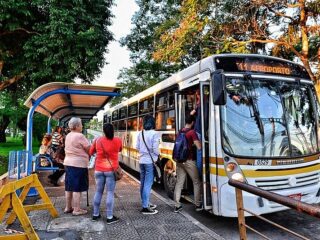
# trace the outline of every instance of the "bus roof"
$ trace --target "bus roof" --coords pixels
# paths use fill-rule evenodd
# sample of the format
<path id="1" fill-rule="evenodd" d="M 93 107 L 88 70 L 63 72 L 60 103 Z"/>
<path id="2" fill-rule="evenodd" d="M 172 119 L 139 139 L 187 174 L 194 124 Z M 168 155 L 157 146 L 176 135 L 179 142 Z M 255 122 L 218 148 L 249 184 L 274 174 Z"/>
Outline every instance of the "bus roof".
<path id="1" fill-rule="evenodd" d="M 263 69 L 270 66 L 267 64 L 281 64 L 274 67 L 277 72 L 262 72 L 267 74 L 281 74 L 282 70 L 284 71 L 289 69 L 293 73 L 292 76 L 307 79 L 311 79 L 307 72 L 305 68 L 301 65 L 297 63 L 287 60 L 275 57 L 256 54 L 217 54 L 205 58 L 199 61 L 164 80 L 145 90 L 130 98 L 111 108 L 106 111 L 106 114 L 114 110 L 133 103 L 152 95 L 156 94 L 164 89 L 177 84 L 183 85 L 183 81 L 199 74 L 207 70 L 211 72 L 220 68 L 226 72 L 257 72 L 263 73 L 260 71 L 254 71 L 256 68 L 246 69 L 238 69 L 236 60 L 242 64 L 247 63 L 255 64 L 258 60 L 266 64 L 257 66 L 256 67 Z M 280 67 L 286 68 L 283 70 L 278 68 Z M 224 63 L 219 65 L 219 61 Z M 229 61 L 234 59 L 233 63 Z M 229 65 L 225 63 L 229 62 L 231 63 Z M 244 65 L 246 67 L 249 65 Z M 252 67 L 254 65 L 250 65 Z"/>

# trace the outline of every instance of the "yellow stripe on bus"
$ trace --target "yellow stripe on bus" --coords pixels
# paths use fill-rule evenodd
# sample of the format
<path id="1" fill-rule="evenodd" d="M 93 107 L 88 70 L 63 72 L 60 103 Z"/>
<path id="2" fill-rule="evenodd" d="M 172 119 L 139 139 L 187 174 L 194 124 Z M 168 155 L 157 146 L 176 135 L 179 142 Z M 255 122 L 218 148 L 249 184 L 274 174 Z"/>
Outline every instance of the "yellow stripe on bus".
<path id="1" fill-rule="evenodd" d="M 320 170 L 320 164 L 316 164 L 316 165 L 298 168 L 294 169 L 280 170 L 271 170 L 267 171 L 259 170 L 260 171 L 254 170 L 242 170 L 243 174 L 248 178 L 270 177 L 279 176 L 293 175 L 294 174 L 306 173 Z M 218 168 L 218 175 L 221 176 L 227 176 L 225 169 L 221 168 Z M 212 174 L 216 174 L 216 168 L 211 167 L 210 169 L 210 173 Z"/>
<path id="2" fill-rule="evenodd" d="M 172 155 L 172 152 L 174 152 L 170 149 L 160 148 L 160 152 L 161 154 Z M 126 146 L 125 146 L 122 148 L 129 151 L 138 153 L 138 150 L 137 149 Z"/>

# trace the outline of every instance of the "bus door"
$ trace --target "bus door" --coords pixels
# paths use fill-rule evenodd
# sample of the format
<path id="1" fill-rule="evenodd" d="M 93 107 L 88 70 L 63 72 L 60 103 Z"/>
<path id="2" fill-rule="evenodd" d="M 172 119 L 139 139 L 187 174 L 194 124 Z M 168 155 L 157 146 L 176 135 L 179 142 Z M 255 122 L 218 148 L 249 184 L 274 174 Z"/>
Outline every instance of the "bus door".
<path id="1" fill-rule="evenodd" d="M 200 82 L 200 91 L 201 125 L 201 139 L 200 139 L 202 146 L 202 172 L 203 194 L 203 205 L 206 210 L 212 209 L 212 198 L 211 194 L 210 173 L 210 162 L 209 153 L 210 139 L 209 134 L 210 122 L 211 122 L 209 117 L 210 113 L 210 82 Z"/>

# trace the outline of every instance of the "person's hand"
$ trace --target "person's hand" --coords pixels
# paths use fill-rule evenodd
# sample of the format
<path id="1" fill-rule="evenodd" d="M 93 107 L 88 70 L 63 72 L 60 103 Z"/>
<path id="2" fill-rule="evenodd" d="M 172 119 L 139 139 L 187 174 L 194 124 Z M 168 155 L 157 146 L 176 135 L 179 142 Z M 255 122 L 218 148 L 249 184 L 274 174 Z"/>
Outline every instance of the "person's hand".
<path id="1" fill-rule="evenodd" d="M 232 100 L 236 102 L 240 102 L 240 98 L 241 100 L 240 96 L 236 95 L 234 95 L 233 97 L 232 95 Z"/>
<path id="2" fill-rule="evenodd" d="M 196 112 L 196 110 L 194 108 L 190 113 L 190 115 L 194 115 Z"/>

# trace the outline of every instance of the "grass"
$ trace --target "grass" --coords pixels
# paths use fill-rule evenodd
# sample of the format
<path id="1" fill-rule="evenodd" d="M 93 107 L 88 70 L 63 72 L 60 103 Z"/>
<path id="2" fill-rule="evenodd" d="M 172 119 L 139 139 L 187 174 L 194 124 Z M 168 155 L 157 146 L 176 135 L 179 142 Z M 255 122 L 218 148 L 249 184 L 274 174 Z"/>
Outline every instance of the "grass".
<path id="1" fill-rule="evenodd" d="M 24 144 L 23 146 L 22 138 L 17 138 L 7 137 L 7 142 L 5 143 L 0 143 L 0 175 L 5 174 L 3 173 L 7 172 L 8 164 L 8 159 L 9 153 L 10 151 L 19 150 L 24 150 L 25 148 Z M 38 141 L 34 141 L 33 144 L 33 153 L 37 153 L 39 149 L 39 143 Z"/>

